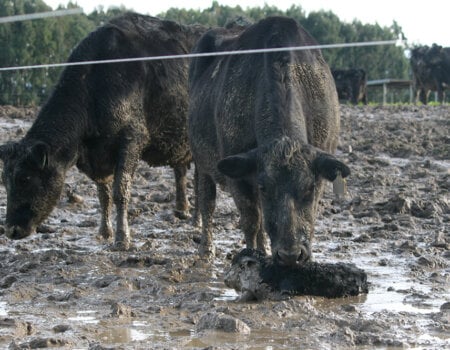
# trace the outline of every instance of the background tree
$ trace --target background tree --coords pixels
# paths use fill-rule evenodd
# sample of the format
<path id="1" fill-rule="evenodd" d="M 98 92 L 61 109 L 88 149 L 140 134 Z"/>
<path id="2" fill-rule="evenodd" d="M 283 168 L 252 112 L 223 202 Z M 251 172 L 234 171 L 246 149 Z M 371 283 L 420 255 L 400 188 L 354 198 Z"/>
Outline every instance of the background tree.
<path id="1" fill-rule="evenodd" d="M 29 65 L 65 62 L 73 49 L 87 34 L 113 17 L 127 11 L 125 7 L 110 8 L 106 10 L 102 7 L 98 7 L 91 13 L 44 19 L 0 24 L 0 67 Z M 240 5 L 233 7 L 220 5 L 218 1 L 213 1 L 209 8 L 201 10 L 171 8 L 164 13 L 153 15 L 186 24 L 201 24 L 212 27 L 225 25 L 228 21 L 240 16 L 254 22 L 271 15 L 285 15 L 295 19 L 321 44 L 344 43 L 384 40 L 392 40 L 404 35 L 400 26 L 395 21 L 390 27 L 382 27 L 377 24 L 364 24 L 356 20 L 350 23 L 343 22 L 331 11 L 310 12 L 307 16 L 301 6 L 293 5 L 285 11 L 268 5 L 243 9 Z M 387 46 L 362 47 L 322 50 L 324 57 L 332 68 L 362 68 L 366 70 L 369 80 L 385 78 L 409 78 L 409 63 L 402 48 L 391 45 Z M 57 82 L 62 69 L 53 68 L 0 72 L 0 104 L 27 105 L 41 105 Z M 0 17 L 47 11 L 53 10 L 42 0 L 0 0 Z M 68 3 L 67 8 L 77 7 L 74 3 Z"/>

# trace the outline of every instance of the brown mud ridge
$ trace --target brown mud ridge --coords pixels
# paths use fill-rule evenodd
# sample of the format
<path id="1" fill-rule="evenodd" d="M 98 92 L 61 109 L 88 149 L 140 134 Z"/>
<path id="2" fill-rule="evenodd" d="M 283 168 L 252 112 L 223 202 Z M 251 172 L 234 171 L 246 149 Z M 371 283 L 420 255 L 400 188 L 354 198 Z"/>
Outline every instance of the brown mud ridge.
<path id="1" fill-rule="evenodd" d="M 434 349 L 450 348 L 450 106 L 430 106 L 342 107 L 341 139 L 337 156 L 352 168 L 346 198 L 335 199 L 331 187 L 326 190 L 317 224 L 313 252 L 316 262 L 353 264 L 365 271 L 370 282 L 368 294 L 332 299 L 314 296 L 293 296 L 288 299 L 253 302 L 236 302 L 236 292 L 224 285 L 224 272 L 231 266 L 231 258 L 245 246 L 239 228 L 239 218 L 233 202 L 226 193 L 219 191 L 215 220 L 216 259 L 209 265 L 196 256 L 200 232 L 185 221 L 172 216 L 175 197 L 174 182 L 170 168 L 149 168 L 142 163 L 136 175 L 129 214 L 134 250 L 127 252 L 114 251 L 97 236 L 100 211 L 94 184 L 74 168 L 68 173 L 66 190 L 57 207 L 35 236 L 13 242 L 0 233 L 0 348 L 19 349 L 51 348 L 60 349 L 200 349 L 205 348 L 228 349 L 294 348 L 311 349 L 394 349 L 401 348 Z M 7 107 L 0 107 L 0 142 L 17 139 L 23 136 L 33 119 L 33 111 Z M 6 191 L 0 187 L 0 222 L 4 220 L 6 208 Z"/>

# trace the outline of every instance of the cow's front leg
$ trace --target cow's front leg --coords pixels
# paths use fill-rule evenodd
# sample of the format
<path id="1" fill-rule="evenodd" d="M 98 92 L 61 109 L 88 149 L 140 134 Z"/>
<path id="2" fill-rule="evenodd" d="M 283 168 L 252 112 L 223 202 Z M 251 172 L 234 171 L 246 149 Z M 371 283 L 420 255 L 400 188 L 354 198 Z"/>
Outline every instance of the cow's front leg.
<path id="1" fill-rule="evenodd" d="M 185 219 L 189 218 L 189 205 L 186 194 L 187 180 L 186 176 L 187 172 L 187 165 L 184 164 L 173 167 L 174 172 L 175 176 L 176 188 L 176 203 L 174 212 L 175 216 L 181 219 Z"/>
<path id="2" fill-rule="evenodd" d="M 198 174 L 198 202 L 203 224 L 201 241 L 199 248 L 199 253 L 202 258 L 213 258 L 215 255 L 215 249 L 213 241 L 213 235 L 212 228 L 213 214 L 215 209 L 216 193 L 216 186 L 213 180 L 208 175 Z"/>
<path id="3" fill-rule="evenodd" d="M 99 234 L 105 239 L 108 240 L 112 238 L 113 234 L 113 230 L 111 222 L 112 200 L 112 189 L 111 182 L 96 182 L 97 189 L 101 210 L 101 221 L 99 230 Z"/>
<path id="4" fill-rule="evenodd" d="M 247 248 L 258 249 L 267 254 L 267 246 L 263 229 L 261 209 L 255 203 L 259 202 L 257 193 L 253 186 L 246 181 L 242 181 L 238 180 L 233 183 L 231 190 L 235 203 L 240 213 L 240 225 L 245 237 L 246 245 Z"/>
<path id="5" fill-rule="evenodd" d="M 141 145 L 146 144 L 146 142 L 137 132 L 131 132 L 128 136 L 123 138 L 115 171 L 113 187 L 113 198 L 116 208 L 117 216 L 116 221 L 115 248 L 119 250 L 128 250 L 130 247 L 131 240 L 128 222 L 128 208 L 131 192 L 132 180 L 139 161 L 142 149 Z"/>

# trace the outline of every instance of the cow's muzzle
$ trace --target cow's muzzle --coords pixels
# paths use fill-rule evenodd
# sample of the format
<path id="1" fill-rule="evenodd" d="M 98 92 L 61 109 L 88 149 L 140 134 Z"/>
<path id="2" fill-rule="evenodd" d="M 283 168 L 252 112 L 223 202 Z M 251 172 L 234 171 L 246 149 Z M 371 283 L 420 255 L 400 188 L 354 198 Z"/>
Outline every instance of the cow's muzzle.
<path id="1" fill-rule="evenodd" d="M 303 264 L 311 259 L 311 252 L 308 245 L 300 245 L 295 247 L 295 249 L 285 249 L 281 248 L 274 251 L 273 256 L 275 263 L 285 266 L 299 266 Z"/>

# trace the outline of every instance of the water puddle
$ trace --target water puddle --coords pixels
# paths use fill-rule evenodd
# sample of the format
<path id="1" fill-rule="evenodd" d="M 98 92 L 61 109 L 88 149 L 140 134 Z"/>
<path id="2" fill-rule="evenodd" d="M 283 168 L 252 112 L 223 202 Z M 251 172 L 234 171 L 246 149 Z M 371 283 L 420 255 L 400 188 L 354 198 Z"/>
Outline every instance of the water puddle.
<path id="1" fill-rule="evenodd" d="M 6 308 L 7 304 L 6 302 L 0 302 L 0 317 L 8 316 L 8 313 Z"/>
<path id="2" fill-rule="evenodd" d="M 82 323 L 91 324 L 98 324 L 99 320 L 95 317 L 95 311 L 87 310 L 83 311 L 77 311 L 76 316 L 70 317 L 68 317 L 68 320 Z"/>
<path id="3" fill-rule="evenodd" d="M 164 340 L 167 337 L 165 333 L 161 335 L 162 334 L 155 334 L 153 330 L 151 333 L 146 330 L 140 329 L 133 327 L 126 328 L 118 327 L 110 328 L 98 334 L 98 339 L 103 342 L 107 344 L 115 344 L 128 343 L 136 341 L 143 341 L 155 337 L 157 338 L 162 336 Z"/>
<path id="4" fill-rule="evenodd" d="M 237 299 L 239 295 L 234 289 L 223 289 L 221 295 L 215 298 L 214 299 L 214 300 L 219 301 L 233 301 Z"/>

